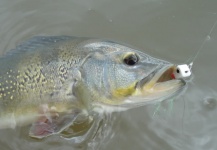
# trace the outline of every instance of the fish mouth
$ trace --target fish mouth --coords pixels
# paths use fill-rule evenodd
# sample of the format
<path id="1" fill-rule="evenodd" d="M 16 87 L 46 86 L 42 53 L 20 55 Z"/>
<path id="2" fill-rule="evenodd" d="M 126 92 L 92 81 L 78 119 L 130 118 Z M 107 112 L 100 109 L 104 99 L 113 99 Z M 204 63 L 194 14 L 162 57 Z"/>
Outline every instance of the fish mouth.
<path id="1" fill-rule="evenodd" d="M 173 73 L 175 69 L 175 65 L 169 65 L 157 69 L 153 71 L 150 75 L 142 79 L 139 84 L 140 86 L 141 92 L 145 94 L 150 93 L 155 93 L 155 92 L 159 93 L 169 91 L 175 91 L 180 89 L 186 85 L 186 82 L 182 79 L 174 79 L 172 76 Z"/>
<path id="2" fill-rule="evenodd" d="M 129 103 L 136 105 L 144 105 L 142 104 L 148 102 L 152 102 L 161 101 L 170 98 L 174 96 L 183 90 L 186 84 L 186 82 L 182 79 L 174 79 L 172 78 L 172 74 L 175 68 L 175 65 L 166 65 L 168 66 L 163 66 L 159 67 L 156 69 L 151 73 L 150 74 L 139 81 L 136 86 L 136 91 L 131 97 L 127 99 L 125 105 L 126 103 L 131 104 Z"/>

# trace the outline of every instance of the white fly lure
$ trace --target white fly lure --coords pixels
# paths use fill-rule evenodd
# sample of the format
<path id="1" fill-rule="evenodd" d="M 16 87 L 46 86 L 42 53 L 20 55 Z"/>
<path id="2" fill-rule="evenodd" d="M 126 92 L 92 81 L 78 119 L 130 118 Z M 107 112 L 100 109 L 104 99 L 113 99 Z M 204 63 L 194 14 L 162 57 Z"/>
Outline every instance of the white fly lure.
<path id="1" fill-rule="evenodd" d="M 191 71 L 192 65 L 193 67 L 193 62 L 188 65 L 187 64 L 177 65 L 173 72 L 171 76 L 172 76 L 173 79 L 177 79 L 184 78 L 191 76 L 192 72 Z"/>

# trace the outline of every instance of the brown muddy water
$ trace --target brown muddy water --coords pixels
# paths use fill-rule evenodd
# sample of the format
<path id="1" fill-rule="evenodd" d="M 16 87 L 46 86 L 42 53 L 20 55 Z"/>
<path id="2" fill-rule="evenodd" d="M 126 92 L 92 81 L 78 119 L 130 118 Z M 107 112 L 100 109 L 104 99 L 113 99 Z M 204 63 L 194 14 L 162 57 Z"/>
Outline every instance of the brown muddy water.
<path id="1" fill-rule="evenodd" d="M 58 136 L 54 136 L 43 140 L 35 140 L 27 137 L 28 127 L 14 129 L 0 130 L 0 150 L 73 150 L 71 149 L 117 150 L 217 150 L 217 85 L 217 27 L 212 28 L 217 19 L 217 0 L 104 0 L 7 0 L 0 0 L 0 52 L 1 55 L 5 52 L 13 48 L 19 43 L 35 35 L 65 35 L 106 38 L 126 43 L 134 46 L 153 56 L 167 60 L 179 64 L 186 63 L 189 58 L 193 57 L 200 48 L 205 39 L 206 40 L 198 56 L 194 62 L 193 71 L 193 77 L 189 83 L 187 91 L 179 97 L 156 104 L 148 105 L 123 112 L 115 113 L 104 118 L 104 122 L 98 130 L 96 135 L 92 136 L 89 132 L 89 140 L 83 140 L 80 136 L 67 140 L 63 139 Z"/>

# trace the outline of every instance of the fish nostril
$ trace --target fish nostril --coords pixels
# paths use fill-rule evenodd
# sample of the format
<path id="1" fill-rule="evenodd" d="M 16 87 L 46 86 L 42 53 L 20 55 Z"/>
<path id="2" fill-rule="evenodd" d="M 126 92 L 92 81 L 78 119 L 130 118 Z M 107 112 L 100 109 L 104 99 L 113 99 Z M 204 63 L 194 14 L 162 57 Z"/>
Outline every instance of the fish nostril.
<path id="1" fill-rule="evenodd" d="M 185 73 L 188 73 L 188 71 L 185 71 Z"/>

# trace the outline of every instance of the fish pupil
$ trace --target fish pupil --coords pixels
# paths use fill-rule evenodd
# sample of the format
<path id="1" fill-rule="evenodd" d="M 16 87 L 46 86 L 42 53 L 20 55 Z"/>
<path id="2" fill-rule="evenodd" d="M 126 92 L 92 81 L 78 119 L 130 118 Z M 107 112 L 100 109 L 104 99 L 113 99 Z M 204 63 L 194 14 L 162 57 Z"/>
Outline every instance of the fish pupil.
<path id="1" fill-rule="evenodd" d="M 125 64 L 130 65 L 128 66 L 132 66 L 135 65 L 138 61 L 138 57 L 135 55 L 129 55 L 131 56 L 127 56 L 124 60 Z"/>

